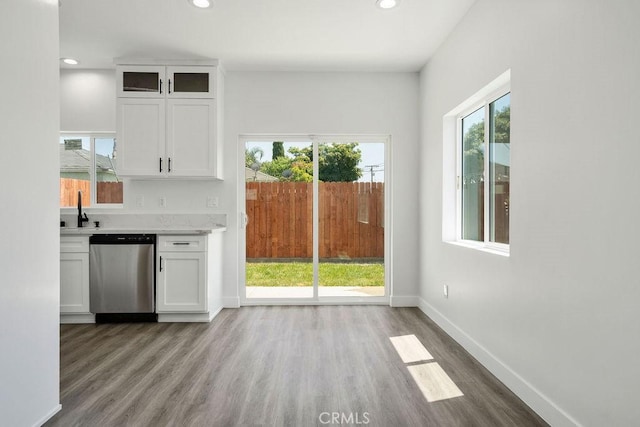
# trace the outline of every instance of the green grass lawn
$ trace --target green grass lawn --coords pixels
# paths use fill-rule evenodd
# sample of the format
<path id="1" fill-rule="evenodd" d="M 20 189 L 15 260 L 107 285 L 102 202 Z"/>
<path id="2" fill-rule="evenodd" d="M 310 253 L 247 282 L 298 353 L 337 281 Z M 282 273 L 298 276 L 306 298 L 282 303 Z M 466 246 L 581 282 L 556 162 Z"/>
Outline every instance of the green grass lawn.
<path id="1" fill-rule="evenodd" d="M 282 263 L 260 262 L 260 263 L 246 263 L 246 286 L 266 286 L 273 287 L 296 286 L 312 286 L 313 274 L 313 263 L 302 263 L 292 262 Z M 319 286 L 355 286 L 359 287 L 374 286 L 384 286 L 384 265 L 375 263 L 366 264 L 346 263 L 319 263 Z"/>

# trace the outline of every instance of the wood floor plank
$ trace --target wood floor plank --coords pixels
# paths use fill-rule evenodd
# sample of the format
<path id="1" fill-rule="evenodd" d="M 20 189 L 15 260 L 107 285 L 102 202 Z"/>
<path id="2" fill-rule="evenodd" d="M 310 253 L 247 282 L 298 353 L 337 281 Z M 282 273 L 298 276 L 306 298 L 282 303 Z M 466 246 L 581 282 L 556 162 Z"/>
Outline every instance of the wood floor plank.
<path id="1" fill-rule="evenodd" d="M 284 307 L 247 307 L 223 310 L 210 324 L 161 324 L 61 325 L 61 397 L 63 408 L 47 426 L 309 426 L 319 425 L 337 415 L 344 425 L 367 422 L 368 426 L 545 426 L 541 419 L 418 309 L 375 306 L 288 306 Z M 437 363 L 464 395 L 428 403 L 409 369 L 420 369 L 420 363 Z M 389 338 L 414 334 L 416 342 L 425 347 L 433 360 L 404 363 Z"/>

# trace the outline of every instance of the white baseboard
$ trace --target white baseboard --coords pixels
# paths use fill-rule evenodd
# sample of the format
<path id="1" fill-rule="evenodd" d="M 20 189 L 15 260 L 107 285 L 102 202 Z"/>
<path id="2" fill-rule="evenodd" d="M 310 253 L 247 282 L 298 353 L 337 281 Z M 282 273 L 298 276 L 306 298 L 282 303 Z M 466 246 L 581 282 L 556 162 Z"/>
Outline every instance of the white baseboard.
<path id="1" fill-rule="evenodd" d="M 62 409 L 62 406 L 63 405 L 59 404 L 53 408 L 50 412 L 35 423 L 33 427 L 39 427 L 43 425 L 56 414 Z"/>
<path id="2" fill-rule="evenodd" d="M 222 311 L 224 307 L 222 306 L 221 306 L 216 309 L 217 310 L 211 311 L 210 310 L 209 317 L 209 321 L 211 321 Z"/>
<path id="3" fill-rule="evenodd" d="M 416 296 L 391 296 L 390 301 L 390 307 L 418 307 L 420 298 Z"/>
<path id="4" fill-rule="evenodd" d="M 480 344 L 422 298 L 419 298 L 418 308 L 439 326 L 511 390 L 541 417 L 552 426 L 581 426 L 578 422 L 556 405 L 546 396 L 530 384 L 516 372 L 496 357 L 487 349 Z"/>
<path id="5" fill-rule="evenodd" d="M 178 323 L 181 322 L 185 323 L 194 322 L 200 322 L 209 323 L 212 317 L 210 319 L 210 312 L 204 313 L 158 313 L 158 322 L 161 323 L 174 322 Z"/>
<path id="6" fill-rule="evenodd" d="M 236 296 L 237 297 L 223 297 L 222 300 L 222 304 L 224 308 L 239 308 L 240 306 L 240 298 Z"/>
<path id="7" fill-rule="evenodd" d="M 86 324 L 95 323 L 95 314 L 60 314 L 60 324 Z"/>

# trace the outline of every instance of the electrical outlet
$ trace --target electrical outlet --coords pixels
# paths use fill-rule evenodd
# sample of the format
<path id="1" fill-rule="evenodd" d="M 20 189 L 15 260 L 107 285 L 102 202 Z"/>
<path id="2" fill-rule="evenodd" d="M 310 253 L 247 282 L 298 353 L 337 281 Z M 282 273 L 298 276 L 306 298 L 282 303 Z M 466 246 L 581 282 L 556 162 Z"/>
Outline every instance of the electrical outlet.
<path id="1" fill-rule="evenodd" d="M 214 197 L 210 196 L 208 197 L 207 198 L 207 207 L 213 208 L 218 207 L 219 203 L 219 201 L 218 197 Z"/>
<path id="2" fill-rule="evenodd" d="M 443 291 L 445 299 L 446 298 L 448 298 L 449 289 L 448 291 L 448 285 L 445 284 L 443 287 Z"/>
<path id="3" fill-rule="evenodd" d="M 159 205 L 162 207 L 166 207 L 166 197 L 162 196 L 159 199 Z"/>
<path id="4" fill-rule="evenodd" d="M 143 207 L 144 205 L 144 196 L 139 195 L 139 196 L 136 197 L 136 205 L 139 207 Z"/>

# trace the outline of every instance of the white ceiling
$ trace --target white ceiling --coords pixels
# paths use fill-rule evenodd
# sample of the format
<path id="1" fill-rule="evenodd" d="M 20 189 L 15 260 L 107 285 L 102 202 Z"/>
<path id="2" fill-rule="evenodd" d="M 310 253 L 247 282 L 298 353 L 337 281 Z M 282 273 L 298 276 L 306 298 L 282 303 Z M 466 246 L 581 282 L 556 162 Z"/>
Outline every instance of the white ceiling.
<path id="1" fill-rule="evenodd" d="M 218 58 L 229 70 L 352 71 L 418 71 L 460 20 L 475 0 L 402 0 L 396 9 L 384 10 L 377 8 L 374 0 L 214 0 L 214 7 L 206 10 L 197 9 L 184 0 L 62 0 L 60 10 L 60 56 L 79 59 L 81 68 L 112 68 L 114 58 L 134 56 L 165 59 Z"/>

